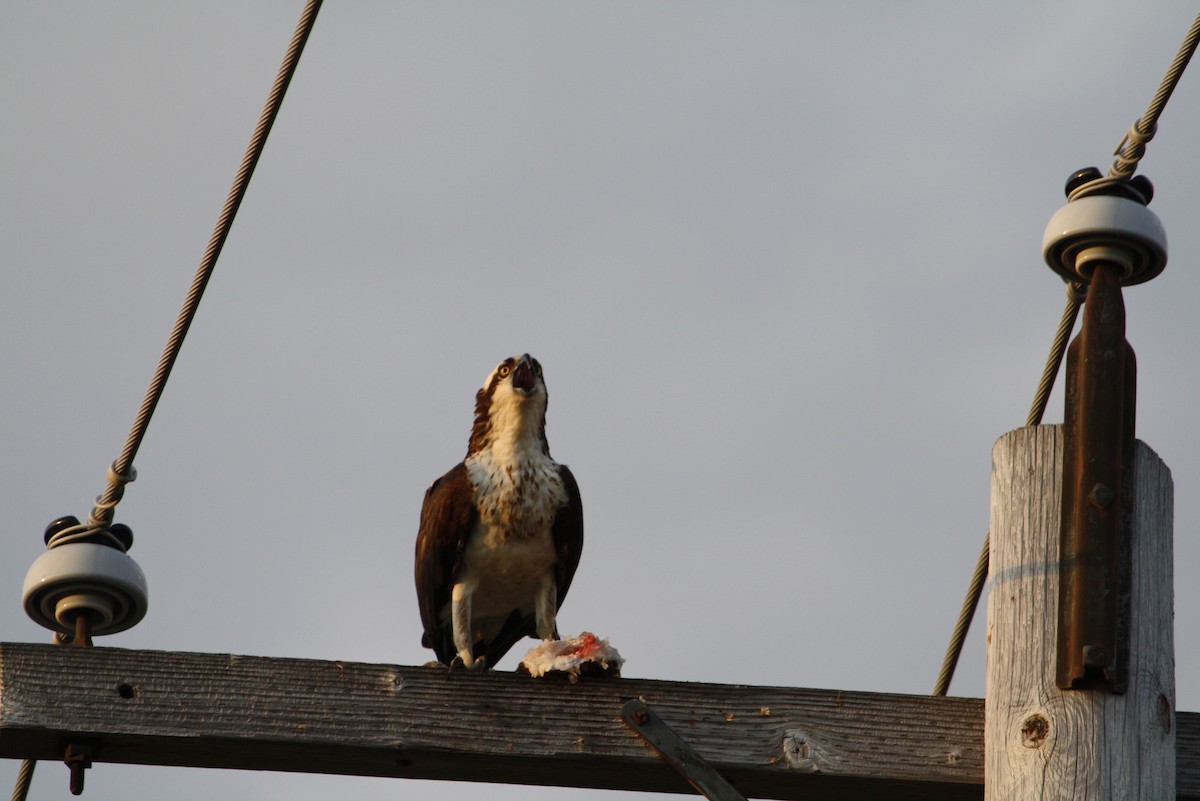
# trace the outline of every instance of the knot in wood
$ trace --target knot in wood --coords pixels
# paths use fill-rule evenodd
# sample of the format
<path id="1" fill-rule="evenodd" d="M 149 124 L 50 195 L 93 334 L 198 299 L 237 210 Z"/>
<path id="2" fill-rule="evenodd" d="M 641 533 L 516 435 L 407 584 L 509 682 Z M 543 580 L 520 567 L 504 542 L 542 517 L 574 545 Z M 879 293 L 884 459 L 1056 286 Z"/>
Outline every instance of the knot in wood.
<path id="1" fill-rule="evenodd" d="M 784 762 L 790 769 L 807 773 L 816 773 L 821 770 L 816 758 L 815 750 L 808 736 L 802 730 L 793 730 L 785 733 L 782 743 Z"/>
<path id="2" fill-rule="evenodd" d="M 1022 742 L 1026 748 L 1039 748 L 1045 741 L 1049 734 L 1050 723 L 1042 714 L 1034 714 L 1025 720 L 1021 730 Z"/>
<path id="3" fill-rule="evenodd" d="M 1166 694 L 1160 694 L 1158 698 L 1158 709 L 1159 719 L 1164 735 L 1169 735 L 1173 727 L 1173 704 Z"/>

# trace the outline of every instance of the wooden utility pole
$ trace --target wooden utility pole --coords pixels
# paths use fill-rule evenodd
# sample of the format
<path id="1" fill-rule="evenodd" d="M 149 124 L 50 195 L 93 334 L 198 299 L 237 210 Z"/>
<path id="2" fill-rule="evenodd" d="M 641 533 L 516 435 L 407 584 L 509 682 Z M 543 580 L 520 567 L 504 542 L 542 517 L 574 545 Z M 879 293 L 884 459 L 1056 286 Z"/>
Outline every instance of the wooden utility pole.
<path id="1" fill-rule="evenodd" d="M 993 452 L 990 578 L 985 740 L 985 798 L 989 801 L 1168 799 L 1176 798 L 1176 732 L 1173 633 L 1172 536 L 1173 487 L 1169 470 L 1149 447 L 1139 441 L 1133 453 L 1132 572 L 1128 690 L 1119 695 L 1101 689 L 1060 690 L 1056 684 L 1063 433 L 1061 425 L 1017 429 L 998 440 Z"/>

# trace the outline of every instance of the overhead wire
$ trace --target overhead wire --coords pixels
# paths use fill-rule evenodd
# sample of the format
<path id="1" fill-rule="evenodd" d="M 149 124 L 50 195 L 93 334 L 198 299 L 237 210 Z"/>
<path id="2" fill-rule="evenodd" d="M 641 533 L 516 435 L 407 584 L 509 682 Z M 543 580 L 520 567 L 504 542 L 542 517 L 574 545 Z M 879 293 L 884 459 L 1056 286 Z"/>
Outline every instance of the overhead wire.
<path id="1" fill-rule="evenodd" d="M 1200 41 L 1200 14 L 1198 14 L 1163 79 L 1145 114 L 1136 121 L 1114 151 L 1116 158 L 1109 172 L 1109 177 L 1126 180 L 1133 175 L 1141 158 L 1145 152 L 1145 146 L 1157 132 L 1157 122 L 1183 74 Z"/>
<path id="2" fill-rule="evenodd" d="M 30 759 L 26 759 L 21 762 L 11 801 L 25 801 L 30 788 L 35 767 L 36 767 L 36 760 Z"/>
<path id="3" fill-rule="evenodd" d="M 1101 184 L 1127 182 L 1133 175 L 1149 141 L 1156 134 L 1158 121 L 1169 99 L 1200 42 L 1200 13 L 1192 24 L 1145 113 L 1136 120 L 1114 151 L 1115 159 L 1107 175 L 1077 187 L 1068 195 L 1068 202 L 1096 189 Z M 986 535 L 932 693 L 935 697 L 947 694 L 971 623 L 976 612 L 988 572 L 990 545 L 990 530 Z M 1086 289 L 1081 283 L 1069 282 L 1067 290 L 1068 299 L 1026 422 L 1026 427 L 1040 424 L 1080 308 L 1086 297 Z"/>
<path id="4" fill-rule="evenodd" d="M 287 50 L 200 263 L 123 448 L 109 469 L 106 488 L 98 498 L 86 524 L 78 528 L 90 531 L 102 531 L 112 523 L 115 507 L 123 496 L 125 486 L 137 478 L 133 463 L 199 305 L 262 152 L 323 1 L 309 0 L 302 12 Z M 63 534 L 81 533 L 73 530 Z"/>

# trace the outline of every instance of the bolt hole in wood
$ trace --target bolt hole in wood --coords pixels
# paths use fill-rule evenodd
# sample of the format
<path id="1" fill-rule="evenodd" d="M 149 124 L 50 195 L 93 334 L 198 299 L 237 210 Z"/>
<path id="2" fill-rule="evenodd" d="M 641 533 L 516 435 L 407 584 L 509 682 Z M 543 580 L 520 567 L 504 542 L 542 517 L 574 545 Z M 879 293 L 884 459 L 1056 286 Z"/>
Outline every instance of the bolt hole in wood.
<path id="1" fill-rule="evenodd" d="M 137 690 L 134 686 L 127 683 L 122 683 L 116 686 L 116 691 L 119 697 L 123 699 L 131 699 L 137 696 Z"/>

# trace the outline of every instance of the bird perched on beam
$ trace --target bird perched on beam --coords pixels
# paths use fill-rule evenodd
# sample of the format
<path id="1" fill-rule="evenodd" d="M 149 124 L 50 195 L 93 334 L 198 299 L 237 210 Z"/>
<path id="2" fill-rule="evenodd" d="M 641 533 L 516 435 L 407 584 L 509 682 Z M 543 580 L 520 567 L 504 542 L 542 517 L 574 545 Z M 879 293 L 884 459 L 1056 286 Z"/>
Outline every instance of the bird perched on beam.
<path id="1" fill-rule="evenodd" d="M 415 565 L 416 588 L 424 632 L 421 644 L 434 650 L 440 662 L 449 665 L 460 662 L 469 668 L 494 666 L 515 643 L 528 635 L 557 640 L 556 616 L 578 566 L 583 540 L 583 517 L 579 490 L 571 471 L 551 458 L 544 426 L 548 397 L 540 363 L 528 354 L 507 358 L 493 370 L 476 395 L 475 415 L 466 458 L 433 483 L 425 494 L 416 544 Z"/>

